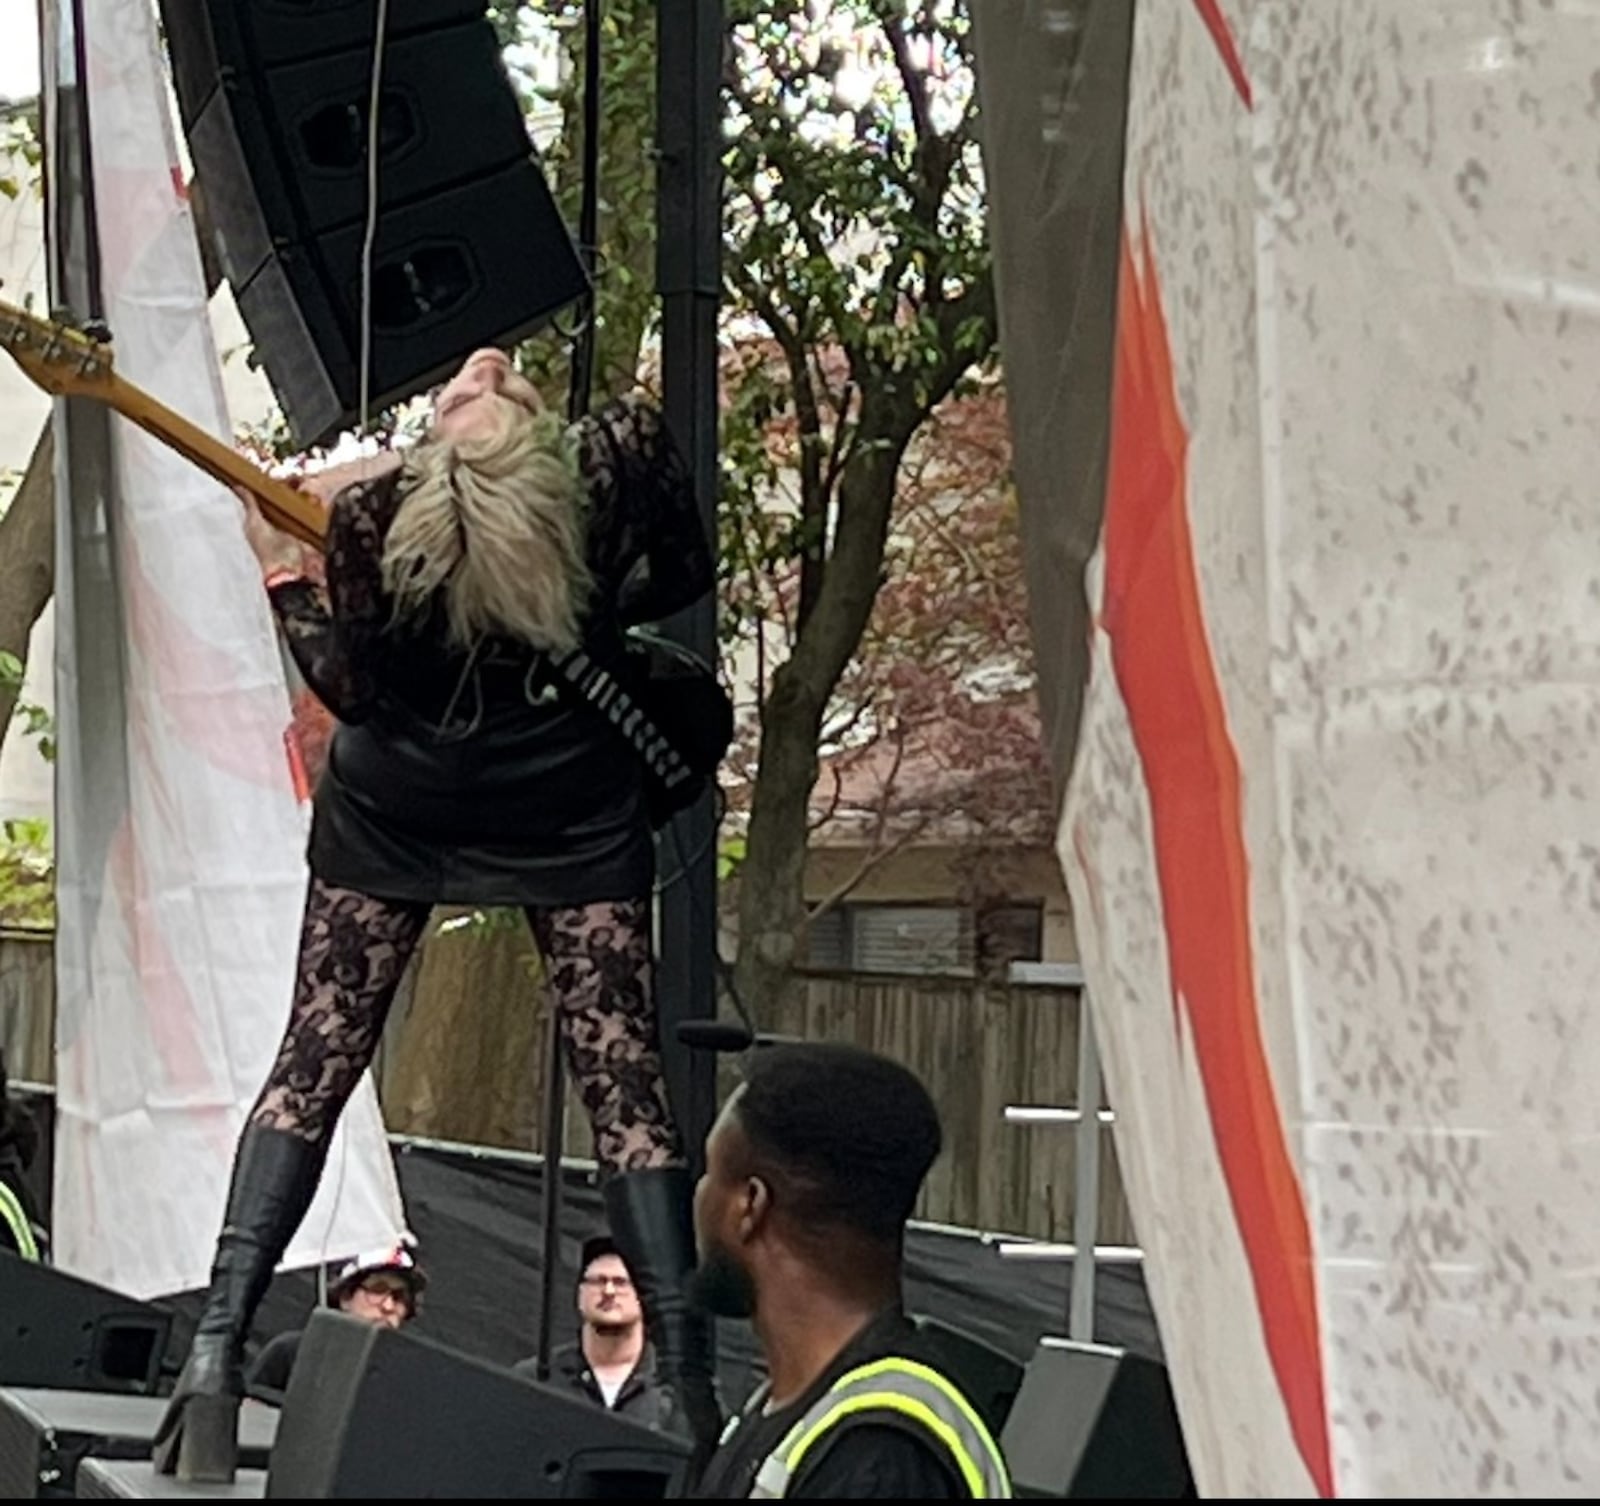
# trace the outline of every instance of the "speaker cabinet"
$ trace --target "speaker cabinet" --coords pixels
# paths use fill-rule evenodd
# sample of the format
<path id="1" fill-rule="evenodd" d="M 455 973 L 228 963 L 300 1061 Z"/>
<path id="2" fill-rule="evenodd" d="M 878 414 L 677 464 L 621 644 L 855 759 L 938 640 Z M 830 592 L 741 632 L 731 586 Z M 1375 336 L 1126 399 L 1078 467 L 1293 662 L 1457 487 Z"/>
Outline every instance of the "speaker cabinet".
<path id="1" fill-rule="evenodd" d="M 152 1486 L 145 1494 L 171 1497 L 175 1482 L 157 1477 L 148 1462 L 167 1403 L 154 1397 L 112 1395 L 68 1389 L 0 1389 L 0 1499 L 57 1498 L 83 1492 L 83 1470 L 95 1460 L 124 1466 L 114 1473 L 126 1478 L 148 1475 Z M 241 1409 L 239 1429 L 240 1456 L 243 1464 L 263 1473 L 278 1423 L 276 1410 L 248 1399 Z M 144 1460 L 143 1471 L 133 1467 Z"/>
<path id="2" fill-rule="evenodd" d="M 0 1252 L 0 1385 L 153 1394 L 159 1377 L 171 1329 L 170 1314 L 6 1252 Z"/>
<path id="3" fill-rule="evenodd" d="M 222 267 L 298 443 L 323 441 L 358 416 L 363 320 L 363 268 L 371 187 L 368 158 L 376 0 L 161 0 L 181 116 Z M 473 349 L 523 338 L 587 292 L 587 279 L 536 158 L 481 0 L 389 0 L 377 112 L 376 219 L 370 266 L 370 403 L 374 410 L 413 395 L 444 376 Z"/>
<path id="4" fill-rule="evenodd" d="M 621 1419 L 575 1393 L 522 1380 L 511 1372 L 420 1338 L 325 1311 L 314 1315 L 300 1346 L 283 1407 L 267 1485 L 267 1496 L 305 1498 L 480 1497 L 648 1499 L 677 1495 L 688 1463 L 688 1444 Z"/>
<path id="5" fill-rule="evenodd" d="M 1045 1337 L 1028 1366 L 1000 1439 L 1018 1496 L 1058 1498 L 1162 1498 L 1191 1496 L 1195 1493 L 1167 1372 L 1159 1363 L 1118 1350 Z"/>

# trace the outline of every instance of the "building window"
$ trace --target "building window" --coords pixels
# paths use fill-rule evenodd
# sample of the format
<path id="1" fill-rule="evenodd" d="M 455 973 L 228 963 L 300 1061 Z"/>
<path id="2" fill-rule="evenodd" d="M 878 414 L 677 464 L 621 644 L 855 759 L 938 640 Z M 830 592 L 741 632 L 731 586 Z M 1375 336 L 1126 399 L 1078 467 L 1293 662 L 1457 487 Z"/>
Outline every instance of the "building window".
<path id="1" fill-rule="evenodd" d="M 978 912 L 976 923 L 977 947 L 977 969 L 984 977 L 1007 978 L 1012 962 L 1034 962 L 1043 960 L 1043 904 L 1036 902 L 990 906 Z"/>
<path id="2" fill-rule="evenodd" d="M 848 903 L 835 906 L 810 924 L 807 963 L 817 969 L 893 975 L 1003 976 L 1012 961 L 1041 959 L 1042 906 L 1038 903 L 987 907 L 980 911 L 961 906 Z"/>

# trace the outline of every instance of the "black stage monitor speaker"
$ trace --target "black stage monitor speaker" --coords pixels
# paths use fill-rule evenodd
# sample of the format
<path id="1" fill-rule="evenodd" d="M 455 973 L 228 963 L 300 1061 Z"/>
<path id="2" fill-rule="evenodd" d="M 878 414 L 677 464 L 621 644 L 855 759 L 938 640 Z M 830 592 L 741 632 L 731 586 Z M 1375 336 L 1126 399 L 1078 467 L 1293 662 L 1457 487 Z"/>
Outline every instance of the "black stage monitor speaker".
<path id="1" fill-rule="evenodd" d="M 573 1393 L 522 1380 L 506 1370 L 422 1339 L 324 1311 L 314 1315 L 304 1335 L 287 1392 L 269 1472 L 267 1495 L 278 1498 L 381 1498 L 388 1497 L 652 1499 L 678 1495 L 687 1468 L 688 1445 L 625 1421 Z"/>
<path id="2" fill-rule="evenodd" d="M 992 1346 L 953 1326 L 925 1316 L 918 1316 L 915 1320 L 923 1343 L 935 1359 L 940 1371 L 956 1380 L 991 1432 L 998 1437 L 1011 1411 L 1025 1375 L 1025 1367 Z"/>
<path id="3" fill-rule="evenodd" d="M 1000 1439 L 1018 1496 L 1065 1498 L 1169 1498 L 1195 1495 L 1167 1372 L 1161 1364 L 1116 1349 L 1043 1338 L 1028 1368 Z"/>
<path id="4" fill-rule="evenodd" d="M 150 1462 L 88 1458 L 77 1467 L 75 1496 L 79 1499 L 163 1499 L 200 1498 L 218 1500 L 258 1500 L 265 1496 L 266 1471 L 241 1467 L 232 1484 L 180 1485 L 170 1476 L 158 1475 Z"/>
<path id="5" fill-rule="evenodd" d="M 66 1390 L 21 1388 L 0 1390 L 0 1499 L 48 1498 L 72 1495 L 84 1462 L 94 1459 L 132 1464 L 150 1459 L 157 1429 L 168 1404 L 159 1398 Z M 247 1399 L 241 1412 L 239 1434 L 242 1461 L 263 1473 L 277 1428 L 277 1410 Z M 150 1494 L 171 1495 L 173 1482 L 167 1478 L 164 1490 L 151 1489 Z"/>
<path id="6" fill-rule="evenodd" d="M 156 1388 L 171 1328 L 170 1314 L 6 1252 L 0 1252 L 0 1385 L 152 1394 Z"/>
<path id="7" fill-rule="evenodd" d="M 377 0 L 160 0 L 181 115 L 220 262 L 298 443 L 328 438 L 358 415 L 364 247 L 369 198 L 367 145 Z M 389 0 L 380 86 L 377 225 L 371 265 L 371 402 L 374 410 L 422 390 L 476 348 L 521 339 L 587 291 L 586 276 L 535 157 L 482 0 Z"/>

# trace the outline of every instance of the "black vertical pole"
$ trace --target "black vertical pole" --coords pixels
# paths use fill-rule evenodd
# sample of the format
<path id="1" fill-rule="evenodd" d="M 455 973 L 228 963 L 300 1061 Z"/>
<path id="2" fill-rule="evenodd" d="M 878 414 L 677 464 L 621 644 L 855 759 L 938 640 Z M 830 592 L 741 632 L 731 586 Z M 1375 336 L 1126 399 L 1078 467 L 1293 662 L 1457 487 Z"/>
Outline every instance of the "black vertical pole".
<path id="1" fill-rule="evenodd" d="M 126 684 L 116 537 L 120 525 L 108 408 L 87 398 L 58 398 L 52 407 L 55 442 L 55 612 L 58 653 L 71 644 L 73 673 L 64 677 L 59 656 L 54 697 L 62 729 L 55 765 L 59 919 L 64 928 L 92 928 L 103 891 L 99 879 L 107 858 L 105 841 L 118 829 L 130 806 L 129 773 L 121 738 L 82 739 L 70 730 L 83 722 L 78 708 L 92 706 L 101 726 L 126 720 Z M 91 328 L 105 319 L 92 158 L 83 0 L 39 0 L 47 285 L 51 312 Z M 56 1052 L 70 1048 L 83 1025 L 85 1003 L 75 985 L 57 989 Z"/>
<path id="2" fill-rule="evenodd" d="M 721 281 L 721 69 L 725 36 L 724 0 L 664 0 L 658 6 L 657 100 L 657 282 L 662 301 L 662 374 L 664 414 L 692 472 L 708 536 L 715 542 L 718 453 L 718 316 Z M 716 868 L 714 803 L 709 795 L 662 832 L 659 859 L 664 885 L 659 908 L 659 1011 L 669 1089 L 693 1164 L 697 1165 L 715 1110 L 715 1059 L 711 1054 L 687 1052 L 676 1043 L 676 1028 L 682 1021 L 716 1016 Z M 709 597 L 667 623 L 668 633 L 709 662 L 716 662 L 717 604 Z"/>
<path id="3" fill-rule="evenodd" d="M 560 1007 L 545 982 L 550 1011 L 543 1147 L 544 1175 L 542 1203 L 544 1224 L 540 1324 L 535 1373 L 539 1381 L 549 1380 L 553 1355 L 554 1307 L 562 1222 L 565 1085 Z M 580 253 L 590 278 L 595 274 L 598 236 L 599 166 L 602 76 L 602 0 L 585 0 L 583 11 L 584 36 L 582 176 L 579 236 Z M 592 292 L 582 303 L 583 326 L 572 347 L 568 419 L 574 423 L 589 411 L 596 349 L 595 300 Z"/>
<path id="4" fill-rule="evenodd" d="M 60 310 L 84 325 L 94 325 L 104 318 L 98 233 L 95 214 L 87 77 L 87 54 L 82 0 L 54 9 L 40 1 L 42 127 L 45 138 L 44 172 L 50 228 L 47 237 L 47 282 L 53 312 Z"/>
<path id="5" fill-rule="evenodd" d="M 536 1356 L 536 1379 L 547 1382 L 552 1367 L 556 1280 L 560 1265 L 560 1253 L 565 1093 L 560 1004 L 545 984 L 549 1017 L 546 1045 L 547 1052 L 544 1111 L 542 1207 L 544 1223 L 539 1335 Z"/>

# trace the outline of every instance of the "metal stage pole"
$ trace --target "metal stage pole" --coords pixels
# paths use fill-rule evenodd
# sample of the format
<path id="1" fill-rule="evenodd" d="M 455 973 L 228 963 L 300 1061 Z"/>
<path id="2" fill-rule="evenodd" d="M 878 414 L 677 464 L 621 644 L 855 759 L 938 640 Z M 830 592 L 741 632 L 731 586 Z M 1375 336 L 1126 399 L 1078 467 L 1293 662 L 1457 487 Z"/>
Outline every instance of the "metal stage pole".
<path id="1" fill-rule="evenodd" d="M 1079 1116 L 1075 1130 L 1075 1193 L 1072 1236 L 1076 1245 L 1069 1300 L 1069 1337 L 1078 1343 L 1095 1341 L 1095 1300 L 1102 1127 L 1100 1119 L 1101 1073 L 1089 988 L 1084 985 L 1079 994 L 1079 1048 L 1077 1102 Z"/>
<path id="2" fill-rule="evenodd" d="M 547 1058 L 544 1097 L 543 1167 L 542 1172 L 543 1246 L 539 1336 L 536 1354 L 536 1379 L 548 1381 L 552 1368 L 556 1277 L 560 1262 L 560 1242 L 562 1215 L 565 1088 L 560 1007 L 553 995 L 548 996 L 549 1022 L 546 1043 Z"/>
<path id="3" fill-rule="evenodd" d="M 715 545 L 718 460 L 718 318 L 720 295 L 722 114 L 720 80 L 726 26 L 723 0 L 669 0 L 657 6 L 657 286 L 662 299 L 662 376 L 664 413 L 690 467 L 708 534 Z M 715 1054 L 685 1050 L 675 1036 L 680 1022 L 716 1016 L 716 818 L 713 798 L 709 794 L 664 831 L 659 853 L 663 885 L 658 911 L 659 971 L 656 996 L 670 1097 L 693 1165 L 699 1166 L 704 1139 L 716 1111 Z M 668 633 L 710 664 L 717 659 L 717 611 L 710 596 L 665 624 Z"/>

